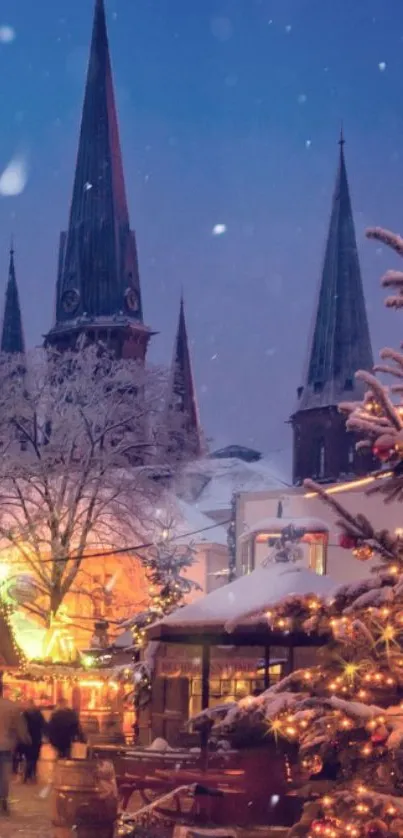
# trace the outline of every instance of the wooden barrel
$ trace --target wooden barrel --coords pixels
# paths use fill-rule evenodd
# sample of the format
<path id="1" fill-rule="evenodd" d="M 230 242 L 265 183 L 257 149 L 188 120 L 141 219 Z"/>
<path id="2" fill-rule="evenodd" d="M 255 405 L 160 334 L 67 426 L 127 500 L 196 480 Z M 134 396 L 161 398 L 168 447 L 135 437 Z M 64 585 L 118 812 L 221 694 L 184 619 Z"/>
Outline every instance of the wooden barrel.
<path id="1" fill-rule="evenodd" d="M 53 788 L 52 811 L 53 838 L 70 838 L 73 834 L 78 838 L 113 838 L 115 822 L 117 818 L 118 802 L 114 768 L 111 762 L 92 760 L 72 760 L 61 760 L 56 764 Z"/>

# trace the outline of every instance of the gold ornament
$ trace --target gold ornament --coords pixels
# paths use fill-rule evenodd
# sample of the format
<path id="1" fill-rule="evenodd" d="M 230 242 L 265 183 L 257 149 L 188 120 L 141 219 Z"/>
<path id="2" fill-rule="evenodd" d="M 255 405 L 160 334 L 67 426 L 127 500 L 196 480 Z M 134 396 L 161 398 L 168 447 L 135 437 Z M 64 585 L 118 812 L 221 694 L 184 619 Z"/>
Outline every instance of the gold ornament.
<path id="1" fill-rule="evenodd" d="M 316 754 L 305 757 L 302 761 L 302 767 L 304 771 L 310 776 L 318 774 L 322 771 L 323 767 L 323 762 L 320 756 Z"/>
<path id="2" fill-rule="evenodd" d="M 366 544 L 359 544 L 353 549 L 353 553 L 354 557 L 361 561 L 367 561 L 372 558 L 374 553 L 373 549 L 370 545 Z"/>

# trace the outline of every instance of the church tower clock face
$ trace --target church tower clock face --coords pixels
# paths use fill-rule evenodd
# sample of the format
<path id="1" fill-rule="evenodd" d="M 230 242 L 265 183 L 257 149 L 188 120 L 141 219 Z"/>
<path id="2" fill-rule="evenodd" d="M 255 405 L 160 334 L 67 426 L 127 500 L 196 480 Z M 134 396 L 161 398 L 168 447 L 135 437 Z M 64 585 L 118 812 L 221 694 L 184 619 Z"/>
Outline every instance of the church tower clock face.
<path id="1" fill-rule="evenodd" d="M 79 304 L 80 298 L 79 292 L 75 289 L 69 289 L 64 292 L 62 299 L 62 306 L 65 313 L 69 314 L 73 314 L 77 309 Z"/>
<path id="2" fill-rule="evenodd" d="M 139 303 L 138 296 L 135 290 L 131 288 L 128 288 L 125 293 L 125 302 L 126 306 L 129 311 L 134 313 L 138 312 L 139 308 Z"/>

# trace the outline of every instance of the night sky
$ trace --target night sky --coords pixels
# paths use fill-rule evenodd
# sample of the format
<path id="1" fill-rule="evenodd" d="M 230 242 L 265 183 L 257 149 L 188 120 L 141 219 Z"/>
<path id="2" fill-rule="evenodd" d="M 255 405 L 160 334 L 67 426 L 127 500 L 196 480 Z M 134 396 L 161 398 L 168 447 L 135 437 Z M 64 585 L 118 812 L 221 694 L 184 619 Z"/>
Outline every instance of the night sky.
<path id="1" fill-rule="evenodd" d="M 131 222 L 137 233 L 146 323 L 161 334 L 153 340 L 150 357 L 157 362 L 169 362 L 183 285 L 202 423 L 215 447 L 234 441 L 256 447 L 285 463 L 292 438 L 287 421 L 300 379 L 322 258 L 337 163 L 339 128 L 343 119 L 346 138 L 346 156 L 374 349 L 403 337 L 401 315 L 383 311 L 379 277 L 387 267 L 398 266 L 398 259 L 364 238 L 365 227 L 376 223 L 401 232 L 403 216 L 403 2 L 396 0 L 106 0 Z M 0 26 L 0 173 L 14 157 L 28 163 L 28 182 L 20 196 L 0 198 L 0 267 L 5 285 L 10 235 L 15 235 L 17 267 L 28 346 L 38 344 L 53 320 L 58 236 L 67 223 L 92 22 L 93 0 L 2 0 Z"/>

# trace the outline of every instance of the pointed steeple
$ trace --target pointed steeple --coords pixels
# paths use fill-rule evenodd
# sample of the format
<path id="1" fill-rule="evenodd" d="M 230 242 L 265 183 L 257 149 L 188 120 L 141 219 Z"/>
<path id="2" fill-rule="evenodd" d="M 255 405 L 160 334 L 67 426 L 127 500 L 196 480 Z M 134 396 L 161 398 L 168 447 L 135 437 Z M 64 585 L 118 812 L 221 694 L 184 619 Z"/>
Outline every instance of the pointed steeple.
<path id="1" fill-rule="evenodd" d="M 175 446 L 187 456 L 199 457 L 203 452 L 202 435 L 199 420 L 198 409 L 190 355 L 184 308 L 184 299 L 181 295 L 179 319 L 174 348 L 174 353 L 167 401 L 168 429 L 175 442 Z"/>
<path id="2" fill-rule="evenodd" d="M 61 235 L 56 304 L 56 324 L 48 338 L 52 342 L 57 332 L 76 331 L 78 319 L 82 331 L 115 322 L 137 332 L 132 343 L 140 343 L 144 356 L 150 332 L 143 324 L 143 314 L 135 234 L 130 228 L 109 49 L 104 0 L 96 0 L 92 37 L 68 230 Z"/>
<path id="3" fill-rule="evenodd" d="M 19 353 L 23 354 L 25 351 L 25 345 L 19 296 L 15 270 L 14 251 L 13 245 L 11 245 L 10 252 L 9 270 L 8 279 L 6 290 L 4 312 L 0 346 L 1 352 L 10 353 Z"/>
<path id="4" fill-rule="evenodd" d="M 299 483 L 309 476 L 326 481 L 336 480 L 343 476 L 363 473 L 370 466 L 368 458 L 355 454 L 354 437 L 346 431 L 344 418 L 337 412 L 340 401 L 362 399 L 364 386 L 354 378 L 358 369 L 372 370 L 373 357 L 355 231 L 344 152 L 345 138 L 341 128 L 339 143 L 339 159 L 324 260 L 303 382 L 298 389 L 298 401 L 291 420 L 294 431 L 294 482 Z"/>
<path id="5" fill-rule="evenodd" d="M 345 138 L 342 129 L 339 142 L 339 160 L 329 228 L 312 336 L 309 347 L 307 367 L 303 383 L 298 392 L 298 411 L 328 405 L 337 405 L 342 399 L 361 398 L 362 388 L 354 379 L 357 369 L 372 369 L 373 357 L 361 275 L 344 153 Z"/>

